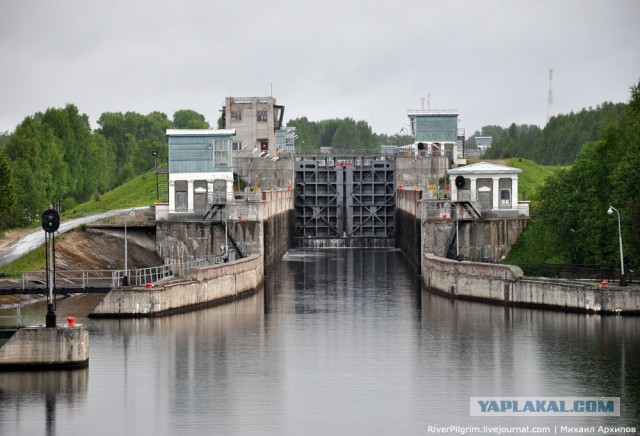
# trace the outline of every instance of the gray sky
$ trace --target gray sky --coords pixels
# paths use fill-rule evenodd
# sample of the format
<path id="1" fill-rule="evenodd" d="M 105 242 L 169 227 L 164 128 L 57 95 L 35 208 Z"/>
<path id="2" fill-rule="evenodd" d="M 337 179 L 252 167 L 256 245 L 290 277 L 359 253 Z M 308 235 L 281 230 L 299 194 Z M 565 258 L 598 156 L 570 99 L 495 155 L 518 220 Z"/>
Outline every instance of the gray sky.
<path id="1" fill-rule="evenodd" d="M 267 1 L 253 0 L 0 0 L 0 131 L 12 131 L 26 116 L 71 102 L 88 115 L 94 128 L 101 112 L 165 112 L 171 119 L 176 109 L 198 110 L 214 125 L 226 96 L 274 96 L 285 108 L 285 120 L 305 116 L 313 121 L 344 116 L 367 121 L 377 133 L 395 134 L 408 124 L 407 110 L 424 107 L 430 94 L 430 109 L 458 109 L 461 126 L 469 136 L 484 125 L 536 124 L 542 126 L 546 121 L 550 69 L 554 69 L 552 114 L 566 113 L 606 102 L 627 102 L 630 87 L 640 81 L 640 0 L 275 0 Z"/>

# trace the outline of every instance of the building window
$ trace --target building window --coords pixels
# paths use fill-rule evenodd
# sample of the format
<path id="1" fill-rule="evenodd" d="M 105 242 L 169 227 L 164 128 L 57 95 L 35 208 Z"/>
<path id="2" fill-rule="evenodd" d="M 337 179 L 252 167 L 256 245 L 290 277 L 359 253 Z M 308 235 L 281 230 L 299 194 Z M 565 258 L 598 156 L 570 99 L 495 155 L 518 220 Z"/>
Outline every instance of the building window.
<path id="1" fill-rule="evenodd" d="M 214 167 L 228 167 L 230 162 L 229 154 L 230 154 L 229 140 L 215 140 L 213 146 L 214 151 L 213 162 Z"/>
<path id="2" fill-rule="evenodd" d="M 231 113 L 231 117 L 232 121 L 241 121 L 242 119 L 242 110 L 232 110 Z"/>
<path id="3" fill-rule="evenodd" d="M 232 150 L 234 151 L 238 151 L 242 150 L 242 143 L 240 142 L 233 142 L 232 145 Z"/>
<path id="4" fill-rule="evenodd" d="M 257 116 L 256 117 L 257 122 L 267 122 L 267 111 L 260 111 L 260 110 L 256 112 Z"/>
<path id="5" fill-rule="evenodd" d="M 500 192 L 500 206 L 510 206 L 511 204 L 511 194 L 510 196 L 511 191 L 508 189 L 502 189 Z"/>

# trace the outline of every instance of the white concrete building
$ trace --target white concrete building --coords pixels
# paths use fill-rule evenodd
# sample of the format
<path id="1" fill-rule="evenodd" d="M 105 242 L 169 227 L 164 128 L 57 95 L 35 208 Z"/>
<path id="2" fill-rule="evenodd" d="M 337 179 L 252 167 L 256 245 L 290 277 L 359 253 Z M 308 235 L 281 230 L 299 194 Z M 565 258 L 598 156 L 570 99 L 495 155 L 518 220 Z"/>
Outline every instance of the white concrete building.
<path id="1" fill-rule="evenodd" d="M 483 217 L 507 217 L 524 215 L 528 216 L 528 202 L 518 203 L 518 177 L 522 169 L 486 162 L 478 163 L 451 169 L 446 172 L 450 176 L 451 196 L 452 201 L 458 203 L 469 203 L 478 209 Z"/>

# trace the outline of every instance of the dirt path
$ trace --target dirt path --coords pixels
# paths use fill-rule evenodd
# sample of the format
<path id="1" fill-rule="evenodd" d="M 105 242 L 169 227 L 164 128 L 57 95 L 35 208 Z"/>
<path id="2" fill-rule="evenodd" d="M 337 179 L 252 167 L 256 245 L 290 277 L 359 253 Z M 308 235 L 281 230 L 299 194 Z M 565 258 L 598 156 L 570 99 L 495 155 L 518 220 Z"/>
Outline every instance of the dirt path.
<path id="1" fill-rule="evenodd" d="M 11 230 L 4 233 L 0 238 L 0 251 L 4 251 L 6 247 L 14 243 L 24 236 L 33 232 L 37 229 L 20 229 L 18 230 Z"/>

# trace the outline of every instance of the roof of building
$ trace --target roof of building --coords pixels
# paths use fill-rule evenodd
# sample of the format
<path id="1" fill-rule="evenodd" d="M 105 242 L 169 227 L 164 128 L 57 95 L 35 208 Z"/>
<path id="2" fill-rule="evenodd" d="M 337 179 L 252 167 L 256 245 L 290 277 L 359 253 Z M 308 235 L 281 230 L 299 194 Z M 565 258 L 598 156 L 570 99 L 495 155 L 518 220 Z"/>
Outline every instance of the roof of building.
<path id="1" fill-rule="evenodd" d="M 236 134 L 236 129 L 166 129 L 166 136 L 228 136 L 232 136 Z"/>
<path id="2" fill-rule="evenodd" d="M 523 171 L 518 168 L 501 165 L 488 162 L 481 162 L 464 166 L 448 170 L 447 173 L 453 175 L 478 174 L 509 174 L 520 173 Z"/>
<path id="3" fill-rule="evenodd" d="M 454 109 L 450 110 L 408 110 L 407 112 L 409 117 L 416 116 L 458 116 L 459 112 Z"/>

